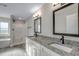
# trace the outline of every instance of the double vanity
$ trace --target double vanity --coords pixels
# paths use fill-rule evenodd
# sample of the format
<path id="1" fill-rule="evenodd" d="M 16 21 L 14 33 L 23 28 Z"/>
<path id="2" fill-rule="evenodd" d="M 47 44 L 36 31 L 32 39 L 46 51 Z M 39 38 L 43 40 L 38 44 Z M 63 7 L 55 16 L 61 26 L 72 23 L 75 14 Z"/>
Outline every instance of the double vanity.
<path id="1" fill-rule="evenodd" d="M 33 56 L 78 56 L 79 54 L 79 43 L 78 45 L 79 42 L 70 41 L 65 39 L 65 41 L 63 45 L 61 41 L 59 40 L 61 39 L 56 38 L 52 38 L 43 36 L 39 36 L 37 37 L 30 37 L 26 38 L 26 50 L 28 55 Z"/>

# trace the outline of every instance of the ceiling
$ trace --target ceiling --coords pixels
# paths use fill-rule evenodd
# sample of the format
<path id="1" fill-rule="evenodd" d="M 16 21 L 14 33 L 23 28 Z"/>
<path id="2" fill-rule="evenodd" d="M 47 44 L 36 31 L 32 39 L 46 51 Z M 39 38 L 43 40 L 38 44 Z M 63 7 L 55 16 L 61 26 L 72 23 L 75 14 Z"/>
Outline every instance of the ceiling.
<path id="1" fill-rule="evenodd" d="M 17 18 L 23 18 L 24 19 L 29 17 L 30 16 L 44 4 L 45 3 L 7 3 L 3 4 L 5 3 L 0 3 L 0 17 L 11 17 L 9 16 L 13 15 Z"/>

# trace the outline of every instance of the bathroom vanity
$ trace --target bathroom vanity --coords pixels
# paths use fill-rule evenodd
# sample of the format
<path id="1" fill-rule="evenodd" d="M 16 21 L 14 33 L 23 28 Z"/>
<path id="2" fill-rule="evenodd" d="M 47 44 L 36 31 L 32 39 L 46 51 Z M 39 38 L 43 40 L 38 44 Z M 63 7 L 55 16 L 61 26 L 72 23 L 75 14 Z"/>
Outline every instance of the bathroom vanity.
<path id="1" fill-rule="evenodd" d="M 78 56 L 79 54 L 79 42 L 76 42 L 68 40 L 65 39 L 65 44 L 62 44 L 60 40 L 57 38 L 53 38 L 42 36 L 38 36 L 37 38 L 35 37 L 30 37 L 26 38 L 26 50 L 28 55 L 31 56 Z"/>

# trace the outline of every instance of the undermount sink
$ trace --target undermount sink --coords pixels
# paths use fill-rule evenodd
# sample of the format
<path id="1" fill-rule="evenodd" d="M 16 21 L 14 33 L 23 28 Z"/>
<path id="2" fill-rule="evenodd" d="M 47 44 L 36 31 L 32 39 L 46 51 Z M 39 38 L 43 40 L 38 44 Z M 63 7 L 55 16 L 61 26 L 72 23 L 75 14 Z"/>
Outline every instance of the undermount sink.
<path id="1" fill-rule="evenodd" d="M 54 47 L 60 50 L 64 51 L 68 53 L 70 53 L 73 49 L 64 45 L 65 46 L 55 43 L 49 45 L 52 47 Z"/>

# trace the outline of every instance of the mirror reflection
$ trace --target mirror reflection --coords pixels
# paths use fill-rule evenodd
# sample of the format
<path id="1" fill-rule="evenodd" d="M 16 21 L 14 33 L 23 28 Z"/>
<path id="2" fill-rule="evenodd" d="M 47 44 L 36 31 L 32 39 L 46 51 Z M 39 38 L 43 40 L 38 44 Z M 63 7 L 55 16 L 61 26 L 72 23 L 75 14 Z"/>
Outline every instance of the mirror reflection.
<path id="1" fill-rule="evenodd" d="M 41 17 L 40 17 L 34 20 L 34 29 L 35 33 L 41 33 Z"/>
<path id="2" fill-rule="evenodd" d="M 67 34 L 78 34 L 78 4 L 72 4 L 68 5 L 64 7 L 64 6 L 59 9 L 54 11 L 54 23 L 55 21 L 54 26 L 54 33 L 58 33 Z"/>

